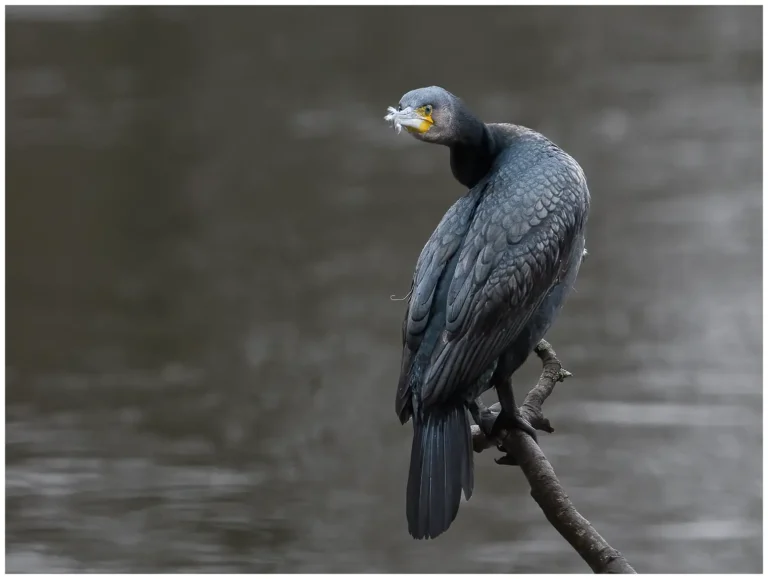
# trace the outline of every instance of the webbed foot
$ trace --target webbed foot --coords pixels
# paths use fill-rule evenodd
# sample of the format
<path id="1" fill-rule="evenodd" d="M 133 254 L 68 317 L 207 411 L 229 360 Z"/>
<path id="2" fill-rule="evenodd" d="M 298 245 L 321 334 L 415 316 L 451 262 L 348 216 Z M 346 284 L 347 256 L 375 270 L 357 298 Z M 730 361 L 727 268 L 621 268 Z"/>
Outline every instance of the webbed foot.
<path id="1" fill-rule="evenodd" d="M 486 407 L 480 398 L 478 398 L 468 405 L 473 419 L 487 439 L 493 437 L 493 428 L 499 413 L 497 409 L 495 412 L 492 408 Z"/>
<path id="2" fill-rule="evenodd" d="M 538 443 L 537 435 L 535 430 L 531 424 L 523 417 L 519 410 L 510 416 L 503 410 L 501 410 L 494 425 L 493 433 L 496 437 L 503 431 L 509 432 L 513 429 L 517 429 L 521 430 L 530 436 Z M 515 456 L 500 444 L 496 448 L 505 454 L 501 458 L 495 459 L 496 464 L 515 466 L 520 465 Z"/>
<path id="3" fill-rule="evenodd" d="M 502 430 L 510 431 L 514 429 L 520 429 L 534 439 L 534 441 L 538 442 L 537 434 L 535 428 L 525 419 L 516 407 L 515 412 L 509 414 L 503 408 L 497 415 L 491 431 L 492 436 L 498 436 Z M 488 412 L 493 412 L 490 408 Z"/>

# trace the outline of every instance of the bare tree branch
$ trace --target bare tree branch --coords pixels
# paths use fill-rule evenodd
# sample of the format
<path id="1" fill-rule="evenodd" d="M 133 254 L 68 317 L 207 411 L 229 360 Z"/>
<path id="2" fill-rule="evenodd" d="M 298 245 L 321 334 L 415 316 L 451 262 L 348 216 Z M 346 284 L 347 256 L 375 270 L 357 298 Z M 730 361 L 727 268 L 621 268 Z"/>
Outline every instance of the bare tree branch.
<path id="1" fill-rule="evenodd" d="M 595 573 L 636 573 L 619 551 L 611 547 L 607 542 L 575 508 L 559 482 L 551 465 L 536 442 L 521 430 L 501 433 L 501 442 L 487 439 L 477 426 L 472 426 L 474 448 L 478 453 L 484 449 L 497 446 L 507 452 L 508 456 L 496 461 L 500 464 L 519 464 L 531 487 L 531 495 L 540 507 L 551 524 L 573 547 Z M 520 409 L 523 415 L 536 429 L 552 433 L 554 429 L 543 415 L 542 406 L 554 389 L 555 385 L 571 375 L 562 366 L 550 344 L 543 339 L 534 350 L 543 363 L 543 371 L 536 386 L 530 391 Z"/>

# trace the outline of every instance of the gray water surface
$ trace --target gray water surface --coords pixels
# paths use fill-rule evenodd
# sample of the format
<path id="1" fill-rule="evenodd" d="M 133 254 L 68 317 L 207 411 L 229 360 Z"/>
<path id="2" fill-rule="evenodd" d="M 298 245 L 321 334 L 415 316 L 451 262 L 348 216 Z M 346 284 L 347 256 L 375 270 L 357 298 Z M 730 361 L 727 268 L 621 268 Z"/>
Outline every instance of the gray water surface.
<path id="1" fill-rule="evenodd" d="M 588 568 L 545 520 L 518 469 L 495 465 L 491 451 L 476 456 L 476 490 L 447 534 L 432 542 L 415 542 L 407 534 L 404 505 L 411 428 L 400 426 L 394 411 L 403 303 L 416 257 L 441 216 L 463 190 L 450 176 L 447 151 L 390 131 L 381 117 L 410 88 L 439 83 L 458 95 L 485 121 L 514 121 L 541 131 L 574 155 L 588 176 L 593 199 L 586 260 L 573 295 L 548 338 L 574 377 L 558 388 L 545 407 L 557 431 L 540 442 L 576 507 L 641 572 L 760 572 L 762 568 L 761 223 L 761 8 L 747 8 L 102 8 L 7 8 L 7 169 L 6 566 L 10 572 L 193 572 L 588 572 Z M 539 373 L 532 359 L 517 379 L 518 397 Z"/>

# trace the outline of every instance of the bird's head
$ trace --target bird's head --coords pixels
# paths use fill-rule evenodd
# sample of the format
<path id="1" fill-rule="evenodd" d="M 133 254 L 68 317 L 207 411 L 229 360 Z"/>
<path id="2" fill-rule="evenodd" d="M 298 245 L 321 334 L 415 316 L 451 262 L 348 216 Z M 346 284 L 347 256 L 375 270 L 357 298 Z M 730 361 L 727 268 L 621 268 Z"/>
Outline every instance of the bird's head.
<path id="1" fill-rule="evenodd" d="M 403 95 L 397 107 L 389 107 L 385 120 L 389 121 L 398 133 L 404 128 L 417 139 L 430 142 L 449 145 L 459 140 L 462 118 L 467 115 L 460 99 L 441 87 L 433 86 L 412 90 Z"/>

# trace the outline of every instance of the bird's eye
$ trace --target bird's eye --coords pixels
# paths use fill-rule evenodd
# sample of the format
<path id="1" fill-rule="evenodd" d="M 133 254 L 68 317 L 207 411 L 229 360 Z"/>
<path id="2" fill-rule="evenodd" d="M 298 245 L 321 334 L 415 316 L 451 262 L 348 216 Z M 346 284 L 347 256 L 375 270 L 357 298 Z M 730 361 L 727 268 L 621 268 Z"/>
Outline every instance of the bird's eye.
<path id="1" fill-rule="evenodd" d="M 433 109 L 432 105 L 426 105 L 424 109 L 426 114 L 429 115 L 431 115 Z"/>
<path id="2" fill-rule="evenodd" d="M 402 111 L 402 105 L 400 104 L 398 104 L 397 109 L 397 111 Z"/>

